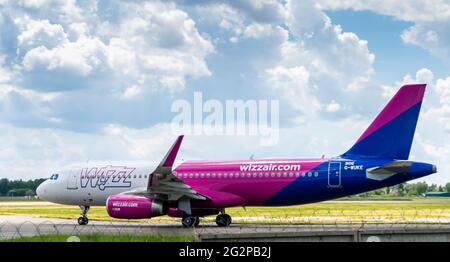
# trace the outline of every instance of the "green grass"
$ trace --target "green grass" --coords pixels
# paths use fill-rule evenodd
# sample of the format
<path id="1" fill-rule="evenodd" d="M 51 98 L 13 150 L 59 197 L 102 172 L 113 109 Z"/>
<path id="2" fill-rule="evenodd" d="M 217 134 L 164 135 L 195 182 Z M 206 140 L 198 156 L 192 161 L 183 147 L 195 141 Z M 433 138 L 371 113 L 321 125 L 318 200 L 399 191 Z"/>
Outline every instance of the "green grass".
<path id="1" fill-rule="evenodd" d="M 81 235 L 74 236 L 80 238 L 80 242 L 194 242 L 194 236 L 176 235 L 123 235 L 101 234 L 81 234 Z M 69 237 L 73 238 L 73 235 L 65 234 L 50 234 L 52 235 L 47 235 L 28 237 L 23 237 L 0 241 L 1 242 L 66 242 L 70 241 Z"/>
<path id="2" fill-rule="evenodd" d="M 367 222 L 375 221 L 388 223 L 397 222 L 419 222 L 425 220 L 435 221 L 437 219 L 450 220 L 450 199 L 446 198 L 413 198 L 408 201 L 390 200 L 379 200 L 375 201 L 367 200 L 348 200 L 330 201 L 298 206 L 278 207 L 249 207 L 245 210 L 242 208 L 231 208 L 227 209 L 227 213 L 233 217 L 233 221 L 237 223 L 256 223 L 260 224 L 267 223 L 322 223 Z M 76 219 L 80 214 L 79 208 L 75 206 L 55 205 L 28 205 L 24 204 L 11 206 L 0 204 L 0 215 L 28 215 L 46 218 L 59 218 Z M 119 220 L 109 217 L 106 211 L 105 207 L 92 207 L 88 214 L 90 220 L 115 221 L 120 221 L 125 222 L 128 220 Z M 150 219 L 140 220 L 140 222 L 159 223 L 179 223 L 179 219 L 163 216 Z M 204 222 L 213 222 L 216 216 L 211 216 L 203 219 Z"/>

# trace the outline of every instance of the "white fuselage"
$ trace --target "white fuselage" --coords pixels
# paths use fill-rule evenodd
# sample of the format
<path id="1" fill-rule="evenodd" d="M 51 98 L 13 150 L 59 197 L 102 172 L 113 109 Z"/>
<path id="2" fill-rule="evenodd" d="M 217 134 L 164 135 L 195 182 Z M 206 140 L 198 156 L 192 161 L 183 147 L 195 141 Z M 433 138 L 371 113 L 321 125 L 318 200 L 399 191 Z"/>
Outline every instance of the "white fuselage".
<path id="1" fill-rule="evenodd" d="M 99 206 L 105 206 L 106 200 L 109 196 L 141 188 L 146 189 L 148 183 L 150 174 L 155 168 L 151 166 L 143 167 L 124 165 L 96 165 L 94 166 L 87 166 L 70 168 L 57 172 L 39 186 L 37 190 L 37 194 L 40 198 L 51 202 L 70 205 Z"/>

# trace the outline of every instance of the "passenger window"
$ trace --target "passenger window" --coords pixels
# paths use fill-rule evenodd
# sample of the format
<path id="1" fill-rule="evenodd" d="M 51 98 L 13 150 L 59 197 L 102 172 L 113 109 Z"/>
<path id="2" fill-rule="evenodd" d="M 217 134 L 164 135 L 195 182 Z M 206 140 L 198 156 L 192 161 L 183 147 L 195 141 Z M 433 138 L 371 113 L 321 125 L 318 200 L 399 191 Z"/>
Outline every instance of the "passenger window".
<path id="1" fill-rule="evenodd" d="M 139 178 L 142 178 L 142 175 L 139 175 Z"/>

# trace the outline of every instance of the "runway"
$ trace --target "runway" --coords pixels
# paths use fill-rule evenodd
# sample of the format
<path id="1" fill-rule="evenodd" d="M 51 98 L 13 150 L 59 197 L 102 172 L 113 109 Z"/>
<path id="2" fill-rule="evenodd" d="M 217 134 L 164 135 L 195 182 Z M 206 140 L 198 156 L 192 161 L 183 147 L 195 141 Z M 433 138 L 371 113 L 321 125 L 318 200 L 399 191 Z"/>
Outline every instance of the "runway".
<path id="1" fill-rule="evenodd" d="M 430 235 L 445 234 L 438 239 L 450 240 L 450 224 L 363 224 L 307 225 L 285 225 L 263 224 L 233 224 L 229 227 L 217 227 L 214 223 L 202 224 L 196 228 L 184 228 L 178 224 L 157 224 L 130 222 L 116 222 L 90 221 L 89 225 L 79 226 L 75 219 L 52 219 L 27 216 L 10 216 L 0 215 L 0 239 L 7 239 L 28 236 L 37 236 L 49 234 L 64 234 L 76 236 L 80 234 L 97 234 L 101 233 L 123 235 L 148 234 L 173 235 L 194 235 L 198 241 L 237 241 L 241 240 L 252 241 L 350 241 L 355 240 L 356 234 L 365 235 L 394 235 L 418 233 L 422 236 L 426 234 Z"/>

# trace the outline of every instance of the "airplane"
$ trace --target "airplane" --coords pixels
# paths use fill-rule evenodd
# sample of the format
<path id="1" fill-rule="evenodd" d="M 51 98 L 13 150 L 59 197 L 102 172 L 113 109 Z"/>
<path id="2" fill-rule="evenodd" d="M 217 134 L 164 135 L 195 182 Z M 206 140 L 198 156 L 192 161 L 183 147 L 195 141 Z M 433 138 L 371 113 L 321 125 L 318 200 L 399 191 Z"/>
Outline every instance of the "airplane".
<path id="1" fill-rule="evenodd" d="M 80 206 L 82 215 L 78 219 L 78 224 L 84 225 L 88 224 L 87 214 L 90 206 L 106 206 L 107 213 L 113 218 L 124 219 L 143 219 L 166 215 L 181 218 L 183 227 L 195 227 L 199 225 L 201 217 L 216 215 L 216 225 L 223 227 L 230 226 L 233 218 L 225 212 L 225 208 L 256 206 L 284 206 L 305 204 L 339 198 L 401 183 L 426 176 L 438 172 L 435 165 L 408 160 L 421 106 L 427 84 L 403 85 L 351 148 L 341 155 L 332 158 L 284 159 L 267 159 L 195 161 L 184 161 L 175 166 L 175 160 L 184 136 L 180 135 L 156 168 L 148 166 L 116 165 L 95 165 L 83 164 L 73 168 L 56 172 L 36 189 L 38 197 L 48 201 L 63 204 Z"/>

